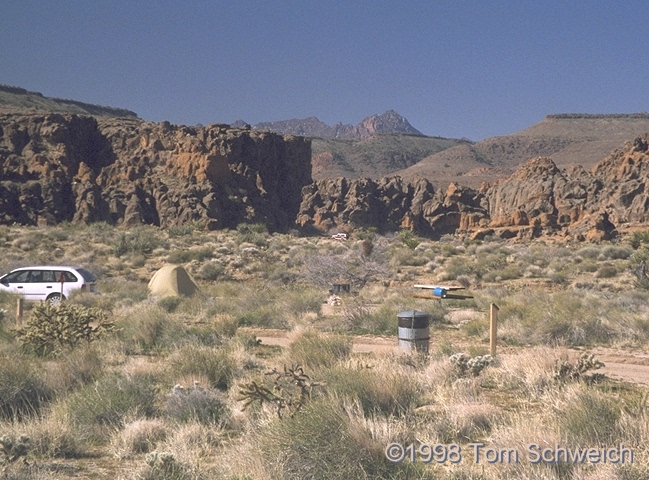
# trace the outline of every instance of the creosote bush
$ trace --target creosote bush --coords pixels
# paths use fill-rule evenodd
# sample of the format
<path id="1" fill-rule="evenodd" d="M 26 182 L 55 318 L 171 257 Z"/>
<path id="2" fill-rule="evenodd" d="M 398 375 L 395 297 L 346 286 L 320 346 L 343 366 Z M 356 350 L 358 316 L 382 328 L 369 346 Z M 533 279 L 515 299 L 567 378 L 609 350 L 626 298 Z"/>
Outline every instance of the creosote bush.
<path id="1" fill-rule="evenodd" d="M 88 343 L 97 339 L 104 333 L 113 329 L 114 324 L 107 319 L 106 313 L 99 309 L 64 303 L 56 306 L 43 303 L 33 308 L 27 327 L 16 330 L 16 337 L 25 347 L 39 355 L 58 354 L 64 350 L 73 348 L 84 342 Z"/>

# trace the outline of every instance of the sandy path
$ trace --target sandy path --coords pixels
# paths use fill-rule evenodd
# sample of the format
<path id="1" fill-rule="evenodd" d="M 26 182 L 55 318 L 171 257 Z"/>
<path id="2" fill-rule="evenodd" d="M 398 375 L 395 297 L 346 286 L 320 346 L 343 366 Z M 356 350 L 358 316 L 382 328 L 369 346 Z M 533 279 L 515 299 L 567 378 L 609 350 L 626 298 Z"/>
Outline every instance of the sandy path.
<path id="1" fill-rule="evenodd" d="M 595 354 L 596 358 L 604 363 L 606 366 L 596 371 L 603 374 L 611 378 L 636 384 L 649 386 L 649 352 L 625 350 L 605 347 L 597 347 L 587 351 Z M 376 353 L 391 354 L 404 353 L 398 348 L 397 338 L 364 335 L 353 337 L 353 353 Z M 274 329 L 242 328 L 242 331 L 255 335 L 262 344 L 275 346 L 286 347 L 290 344 L 295 334 L 281 330 Z M 432 339 L 430 348 L 435 348 Z M 580 353 L 585 350 L 579 350 L 574 353 Z"/>

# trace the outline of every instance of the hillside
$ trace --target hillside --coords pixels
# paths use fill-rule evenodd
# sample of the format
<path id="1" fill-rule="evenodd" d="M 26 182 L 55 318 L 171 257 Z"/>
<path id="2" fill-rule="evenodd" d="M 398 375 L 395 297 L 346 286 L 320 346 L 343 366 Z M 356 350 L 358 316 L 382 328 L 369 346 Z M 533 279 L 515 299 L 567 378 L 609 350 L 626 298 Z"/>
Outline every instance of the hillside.
<path id="1" fill-rule="evenodd" d="M 442 187 L 453 181 L 476 189 L 483 182 L 492 183 L 497 179 L 510 174 L 519 166 L 529 159 L 540 156 L 550 156 L 558 167 L 562 168 L 578 164 L 588 169 L 630 140 L 649 131 L 649 114 L 601 115 L 571 114 L 549 115 L 542 121 L 520 132 L 510 135 L 489 138 L 476 143 L 456 146 L 432 155 L 412 166 L 395 173 L 405 178 L 420 176 L 428 178 L 436 185 Z"/>
<path id="2" fill-rule="evenodd" d="M 75 114 L 82 114 L 103 117 L 120 117 L 137 118 L 137 113 L 124 109 L 90 104 L 78 101 L 47 97 L 38 92 L 32 92 L 22 88 L 4 85 L 0 85 L 0 111 L 5 112 L 28 112 L 32 113 L 45 112 Z"/>
<path id="3" fill-rule="evenodd" d="M 386 133 L 359 140 L 351 139 L 321 138 L 312 138 L 312 175 L 315 180 L 340 177 L 355 178 L 364 177 L 379 178 L 397 170 L 404 169 L 414 165 L 426 157 L 458 145 L 469 145 L 467 141 L 446 138 L 394 133 Z"/>

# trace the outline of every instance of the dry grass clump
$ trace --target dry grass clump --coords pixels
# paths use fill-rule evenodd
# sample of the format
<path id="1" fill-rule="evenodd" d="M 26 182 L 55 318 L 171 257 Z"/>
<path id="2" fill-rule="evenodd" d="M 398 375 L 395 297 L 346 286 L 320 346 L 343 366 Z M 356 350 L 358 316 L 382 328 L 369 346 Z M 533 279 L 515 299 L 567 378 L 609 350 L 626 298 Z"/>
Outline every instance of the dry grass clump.
<path id="1" fill-rule="evenodd" d="M 10 356 L 0 356 L 0 419 L 17 420 L 39 413 L 44 406 L 53 398 L 53 391 L 44 380 L 40 371 L 40 365 L 23 355 L 15 353 Z"/>
<path id="2" fill-rule="evenodd" d="M 326 389 L 331 395 L 358 403 L 367 415 L 403 415 L 411 411 L 420 401 L 422 394 L 422 389 L 412 368 L 397 364 L 393 361 L 381 361 L 377 363 L 340 365 L 327 371 L 323 378 L 326 383 Z"/>
<path id="3" fill-rule="evenodd" d="M 315 478 L 340 479 L 401 478 L 434 478 L 432 475 L 428 476 L 422 466 L 405 463 L 398 465 L 389 464 L 384 454 L 385 445 L 375 439 L 363 420 L 365 414 L 352 406 L 346 406 L 335 399 L 321 398 L 312 402 L 299 415 L 282 420 L 277 419 L 258 432 L 254 440 L 258 452 L 262 455 L 268 476 L 272 478 L 294 479 Z"/>
<path id="4" fill-rule="evenodd" d="M 55 405 L 46 415 L 35 416 L 20 422 L 14 422 L 0 423 L 0 432 L 16 437 L 26 435 L 29 439 L 30 452 L 40 457 L 47 458 L 65 458 L 72 459 L 86 456 L 88 452 L 86 441 L 81 431 L 75 428 L 74 424 L 64 411 Z"/>
<path id="5" fill-rule="evenodd" d="M 228 350 L 223 347 L 212 347 L 188 344 L 177 349 L 168 357 L 169 370 L 168 374 L 176 385 L 178 379 L 183 377 L 206 378 L 209 383 L 209 387 L 227 390 L 230 386 L 237 372 L 238 366 Z"/>
<path id="6" fill-rule="evenodd" d="M 310 330 L 306 330 L 293 340 L 288 349 L 287 354 L 288 360 L 287 364 L 295 364 L 300 365 L 310 370 L 325 368 L 331 368 L 339 363 L 347 360 L 351 354 L 352 348 L 352 342 L 350 338 L 340 335 L 323 334 Z"/>
<path id="7" fill-rule="evenodd" d="M 79 389 L 67 397 L 64 401 L 64 406 L 68 415 L 79 427 L 88 429 L 90 434 L 97 432 L 99 427 L 108 426 L 113 428 L 122 426 L 128 417 L 154 417 L 158 412 L 156 379 L 150 375 L 137 375 L 129 376 L 119 373 L 107 373 L 98 380 Z"/>
<path id="8" fill-rule="evenodd" d="M 166 439 L 169 433 L 169 426 L 159 419 L 138 419 L 125 424 L 123 428 L 115 430 L 111 436 L 109 450 L 112 454 L 121 460 L 137 455 L 154 451 L 159 444 Z"/>

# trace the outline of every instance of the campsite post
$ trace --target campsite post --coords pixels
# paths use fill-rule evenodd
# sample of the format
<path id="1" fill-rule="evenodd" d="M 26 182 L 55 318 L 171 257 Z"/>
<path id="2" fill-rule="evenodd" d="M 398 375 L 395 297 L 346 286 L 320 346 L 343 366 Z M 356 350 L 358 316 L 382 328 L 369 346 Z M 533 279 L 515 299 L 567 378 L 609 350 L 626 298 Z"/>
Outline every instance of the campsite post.
<path id="1" fill-rule="evenodd" d="M 61 296 L 61 300 L 63 300 L 64 285 L 65 279 L 65 274 L 62 270 L 61 272 L 58 280 L 59 281 L 61 285 L 60 292 Z"/>
<path id="2" fill-rule="evenodd" d="M 491 302 L 490 309 L 490 353 L 492 357 L 495 357 L 496 353 L 497 325 L 498 321 L 498 313 L 499 307 L 495 304 Z"/>

